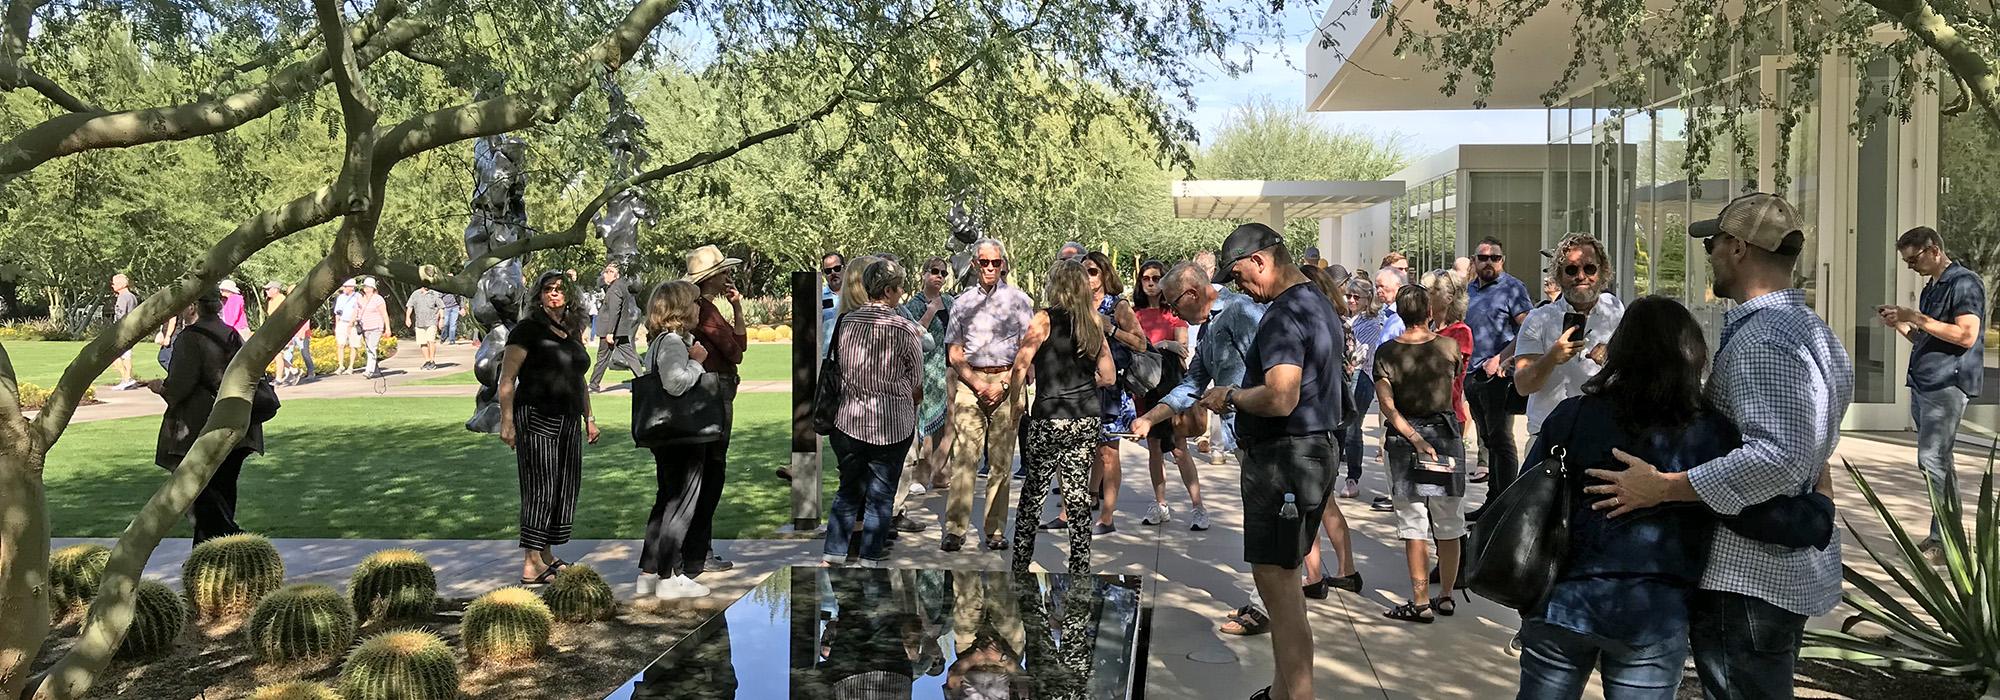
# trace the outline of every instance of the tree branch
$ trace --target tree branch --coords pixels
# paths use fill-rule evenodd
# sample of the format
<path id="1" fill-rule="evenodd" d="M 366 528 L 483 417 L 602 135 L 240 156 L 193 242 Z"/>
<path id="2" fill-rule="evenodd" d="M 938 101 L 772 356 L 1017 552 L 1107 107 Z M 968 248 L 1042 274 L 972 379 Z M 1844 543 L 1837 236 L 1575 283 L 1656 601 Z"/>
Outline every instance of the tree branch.
<path id="1" fill-rule="evenodd" d="M 11 90 L 26 88 L 33 89 L 59 106 L 73 113 L 96 113 L 101 111 L 98 107 L 70 93 L 47 77 L 20 64 L 18 60 L 11 58 L 0 58 L 0 89 Z"/>
<path id="2" fill-rule="evenodd" d="M 1966 94 L 1978 105 L 1992 126 L 2000 129 L 2000 75 L 1996 75 L 1995 66 L 1965 40 L 1964 35 L 1925 0 L 1866 0 L 1869 5 L 1896 19 L 1943 59 L 1949 69 L 1964 85 Z"/>
<path id="3" fill-rule="evenodd" d="M 23 423 L 22 406 L 16 373 L 4 344 L 0 344 L 0 438 L 11 444 L 24 443 L 22 432 Z"/>

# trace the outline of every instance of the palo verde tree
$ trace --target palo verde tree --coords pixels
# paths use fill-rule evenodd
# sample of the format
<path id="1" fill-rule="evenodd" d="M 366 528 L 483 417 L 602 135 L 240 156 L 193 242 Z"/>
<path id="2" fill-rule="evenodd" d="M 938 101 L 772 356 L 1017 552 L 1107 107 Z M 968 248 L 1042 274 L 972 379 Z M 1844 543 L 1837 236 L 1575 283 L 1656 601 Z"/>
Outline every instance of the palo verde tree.
<path id="1" fill-rule="evenodd" d="M 245 125 L 302 114 L 325 127 L 324 150 L 296 162 L 324 164 L 317 188 L 266 199 L 228 230 L 187 232 L 209 243 L 180 261 L 177 274 L 79 350 L 41 412 L 26 418 L 6 349 L 0 345 L 0 697 L 70 698 L 85 693 L 117 647 L 132 616 L 134 591 L 145 561 L 247 429 L 254 382 L 300 322 L 325 303 L 341 280 L 360 271 L 468 295 L 479 274 L 504 258 L 581 244 L 610 196 L 631 187 L 665 187 L 674 179 L 826 121 L 919 125 L 941 138 L 1062 109 L 1083 124 L 1114 110 L 1129 110 L 1119 123 L 1164 161 L 1185 161 L 1192 62 L 1240 67 L 1243 51 L 1272 30 L 1268 16 L 1198 0 L 1165 4 L 1123 0 L 988 0 L 960 3 L 907 0 L 565 0 L 416 0 L 164 3 L 117 0 L 8 0 L 0 17 L 0 89 L 38 96 L 39 113 L 0 133 L 0 179 L 8 186 L 57 186 L 37 179 L 49 164 L 130 148 L 135 152 L 193 140 L 210 142 L 225 176 L 287 147 L 282 139 L 254 152 L 237 139 Z M 30 668 L 48 632 L 48 527 L 42 473 L 47 456 L 75 416 L 85 388 L 117 357 L 208 288 L 294 236 L 325 236 L 308 270 L 228 367 L 213 412 L 191 451 L 140 510 L 118 540 L 78 642 L 54 665 L 31 679 Z M 399 165 L 466 149 L 471 139 L 522 131 L 549 154 L 551 173 L 573 194 L 536 210 L 535 234 L 448 272 L 394 255 L 404 249 L 388 190 Z M 684 60 L 697 78 L 716 85 L 757 84 L 751 108 L 716 111 L 739 116 L 731 135 L 704 144 L 659 144 L 644 171 L 613 181 L 595 139 L 606 107 L 594 88 L 626 67 Z M 137 50 L 133 70 L 180 72 L 156 100 L 126 100 L 96 90 L 106 67 L 74 39 L 125 35 Z M 1024 64 L 1063 78 L 1053 84 L 1091 89 L 1015 90 L 1007 77 Z M 679 52 L 653 37 L 671 19 L 671 34 L 696 46 Z M 850 148 L 884 138 L 872 129 L 851 129 Z"/>

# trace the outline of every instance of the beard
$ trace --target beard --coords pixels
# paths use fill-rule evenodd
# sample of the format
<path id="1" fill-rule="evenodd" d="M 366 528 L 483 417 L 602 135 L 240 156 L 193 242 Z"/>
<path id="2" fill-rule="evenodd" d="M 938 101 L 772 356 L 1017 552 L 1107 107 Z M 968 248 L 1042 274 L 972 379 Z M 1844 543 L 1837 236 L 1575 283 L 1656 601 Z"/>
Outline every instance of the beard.
<path id="1" fill-rule="evenodd" d="M 1579 307 L 1594 304 L 1599 298 L 1601 292 L 1593 288 L 1581 288 L 1571 286 L 1563 288 L 1562 298 L 1572 306 Z"/>

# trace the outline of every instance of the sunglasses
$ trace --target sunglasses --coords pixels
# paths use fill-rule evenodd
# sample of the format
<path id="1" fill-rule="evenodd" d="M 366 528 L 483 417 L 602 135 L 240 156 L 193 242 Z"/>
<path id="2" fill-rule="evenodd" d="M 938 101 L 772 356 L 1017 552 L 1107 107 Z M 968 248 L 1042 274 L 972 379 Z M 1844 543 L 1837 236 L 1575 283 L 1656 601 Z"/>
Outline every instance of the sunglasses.
<path id="1" fill-rule="evenodd" d="M 1595 264 L 1586 264 L 1581 266 L 1575 265 L 1564 266 L 1563 271 L 1566 276 L 1573 277 L 1577 277 L 1580 273 L 1585 276 L 1596 276 L 1599 272 L 1599 267 Z"/>
<path id="2" fill-rule="evenodd" d="M 840 274 L 844 268 L 844 265 L 835 265 L 823 269 L 822 273 L 828 276 L 831 276 Z"/>
<path id="3" fill-rule="evenodd" d="M 1086 272 L 1089 276 L 1093 277 L 1097 277 L 1101 274 L 1101 270 L 1094 267 L 1086 268 Z"/>
<path id="4" fill-rule="evenodd" d="M 942 268 L 933 268 L 928 270 L 928 274 L 939 276 L 947 276 L 948 272 Z"/>
<path id="5" fill-rule="evenodd" d="M 1719 236 L 1710 236 L 1702 239 L 1704 249 L 1705 253 L 1712 255 L 1714 252 Z"/>
<path id="6" fill-rule="evenodd" d="M 1004 264 L 1004 260 L 1000 259 L 979 259 L 975 262 L 981 267 L 989 267 L 996 268 L 1000 267 Z"/>
<path id="7" fill-rule="evenodd" d="M 1140 278 L 1142 282 L 1157 282 L 1161 279 L 1161 275 L 1144 275 Z"/>
<path id="8" fill-rule="evenodd" d="M 1474 257 L 1481 262 L 1501 262 L 1505 255 L 1496 254 L 1492 255 L 1481 254 Z"/>

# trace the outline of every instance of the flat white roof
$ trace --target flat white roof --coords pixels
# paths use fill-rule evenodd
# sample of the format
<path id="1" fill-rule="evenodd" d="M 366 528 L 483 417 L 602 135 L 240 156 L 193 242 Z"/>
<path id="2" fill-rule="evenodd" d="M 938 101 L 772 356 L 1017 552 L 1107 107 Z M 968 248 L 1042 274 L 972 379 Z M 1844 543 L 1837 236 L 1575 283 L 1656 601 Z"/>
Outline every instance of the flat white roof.
<path id="1" fill-rule="evenodd" d="M 1253 219 L 1263 217 L 1274 208 L 1281 208 L 1285 219 L 1314 219 L 1339 217 L 1401 196 L 1406 189 L 1403 181 L 1276 181 L 1244 180 L 1174 181 L 1172 188 L 1176 217 L 1194 219 Z"/>

